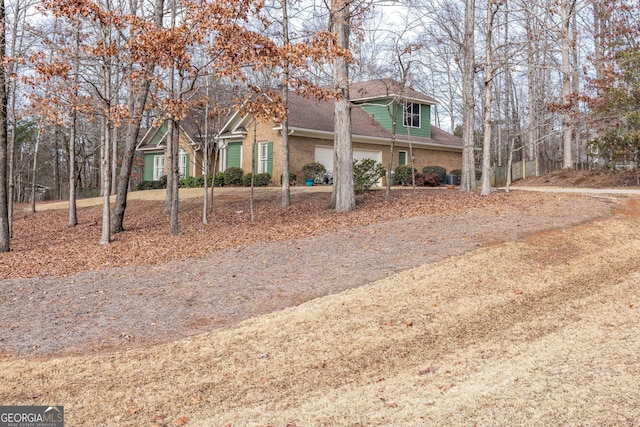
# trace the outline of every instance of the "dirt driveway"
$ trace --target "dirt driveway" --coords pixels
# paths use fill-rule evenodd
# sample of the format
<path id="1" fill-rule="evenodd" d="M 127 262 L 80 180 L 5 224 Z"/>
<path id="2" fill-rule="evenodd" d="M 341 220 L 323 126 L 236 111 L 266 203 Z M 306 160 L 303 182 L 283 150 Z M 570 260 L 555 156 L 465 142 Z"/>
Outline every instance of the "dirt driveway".
<path id="1" fill-rule="evenodd" d="M 2 352 L 13 354 L 0 359 L 0 400 L 6 404 L 63 404 L 70 425 L 107 426 L 176 425 L 291 426 L 324 425 L 640 425 L 640 362 L 639 283 L 640 226 L 638 200 L 624 196 L 535 195 L 535 204 L 470 208 L 455 214 L 429 215 L 342 229 L 322 236 L 231 248 L 201 260 L 177 261 L 156 266 L 115 268 L 62 278 L 2 280 L 4 305 Z M 56 306 L 55 301 L 74 301 L 71 306 Z"/>

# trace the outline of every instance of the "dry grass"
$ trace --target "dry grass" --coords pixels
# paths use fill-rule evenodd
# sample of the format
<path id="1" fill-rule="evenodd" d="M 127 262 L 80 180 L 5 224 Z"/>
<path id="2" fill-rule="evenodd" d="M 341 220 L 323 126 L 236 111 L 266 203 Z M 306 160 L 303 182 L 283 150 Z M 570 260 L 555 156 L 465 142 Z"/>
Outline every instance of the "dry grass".
<path id="1" fill-rule="evenodd" d="M 55 358 L 43 360 L 13 359 L 0 360 L 0 401 L 4 404 L 64 404 L 68 425 L 101 426 L 187 425 L 191 426 L 454 425 L 640 425 L 640 367 L 639 285 L 640 221 L 632 216 L 618 216 L 588 225 L 531 238 L 524 242 L 503 244 L 410 270 L 366 286 L 244 322 L 236 326 L 182 341 L 134 351 L 97 356 Z"/>

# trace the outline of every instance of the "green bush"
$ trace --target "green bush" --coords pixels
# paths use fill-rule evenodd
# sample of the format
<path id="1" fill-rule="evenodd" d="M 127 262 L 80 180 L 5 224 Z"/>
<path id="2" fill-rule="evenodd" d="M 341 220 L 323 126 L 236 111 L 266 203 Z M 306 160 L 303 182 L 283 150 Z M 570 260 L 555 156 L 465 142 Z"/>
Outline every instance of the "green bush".
<path id="1" fill-rule="evenodd" d="M 224 186 L 225 182 L 225 173 L 223 172 L 217 172 L 215 175 L 213 180 L 214 186 L 219 187 L 220 187 Z"/>
<path id="2" fill-rule="evenodd" d="M 268 186 L 271 182 L 271 175 L 268 173 L 260 173 L 255 175 L 253 183 L 254 187 L 259 187 Z M 249 173 L 243 176 L 243 185 L 246 187 L 250 187 L 253 174 Z"/>
<path id="3" fill-rule="evenodd" d="M 138 184 L 136 188 L 138 190 L 165 189 L 167 184 L 167 178 L 166 176 L 162 176 L 158 181 L 143 181 Z"/>
<path id="4" fill-rule="evenodd" d="M 386 173 L 386 172 L 382 164 L 372 159 L 361 159 L 363 160 L 353 162 L 354 174 L 354 184 L 355 192 L 359 194 L 367 191 L 381 179 Z"/>
<path id="5" fill-rule="evenodd" d="M 254 183 L 255 186 L 268 186 L 271 182 L 271 175 L 268 173 L 260 173 L 255 176 Z"/>
<path id="6" fill-rule="evenodd" d="M 243 172 L 241 168 L 237 167 L 228 167 L 224 172 L 224 185 L 239 186 L 243 185 Z"/>
<path id="7" fill-rule="evenodd" d="M 204 176 L 200 175 L 202 176 L 194 177 L 190 177 L 184 178 L 179 180 L 179 187 L 182 188 L 196 188 L 203 187 L 204 185 Z"/>
<path id="8" fill-rule="evenodd" d="M 412 171 L 417 172 L 415 168 L 413 169 L 408 165 L 397 166 L 394 172 L 394 180 L 393 185 L 401 185 L 406 186 L 411 184 Z"/>
<path id="9" fill-rule="evenodd" d="M 325 166 L 320 163 L 316 162 L 312 162 L 304 165 L 301 170 L 304 176 L 309 179 L 312 178 L 316 179 L 321 178 L 326 172 Z"/>
<path id="10" fill-rule="evenodd" d="M 427 166 L 422 169 L 422 173 L 429 174 L 437 174 L 438 176 L 438 184 L 440 184 L 444 183 L 446 175 L 446 170 L 444 167 L 438 166 Z"/>
<path id="11" fill-rule="evenodd" d="M 291 173 L 290 171 L 289 176 L 289 181 L 290 185 L 294 185 L 296 183 L 297 179 L 297 177 L 295 173 Z M 282 185 L 283 181 L 283 177 L 281 174 L 280 181 L 280 185 Z"/>

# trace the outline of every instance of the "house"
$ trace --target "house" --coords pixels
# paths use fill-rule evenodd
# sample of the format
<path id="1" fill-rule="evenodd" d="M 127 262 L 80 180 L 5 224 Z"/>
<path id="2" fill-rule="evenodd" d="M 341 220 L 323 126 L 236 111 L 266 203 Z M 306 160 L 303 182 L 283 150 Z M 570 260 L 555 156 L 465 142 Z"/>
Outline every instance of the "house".
<path id="1" fill-rule="evenodd" d="M 380 162 L 387 168 L 392 138 L 392 121 L 389 107 L 391 100 L 399 103 L 393 165 L 410 165 L 413 154 L 414 165 L 419 171 L 426 166 L 441 166 L 449 170 L 462 168 L 462 139 L 431 125 L 431 107 L 437 103 L 434 99 L 409 87 L 402 89 L 399 83 L 387 79 L 351 84 L 353 156 L 355 160 L 370 158 Z M 262 121 L 239 111 L 233 114 L 217 135 L 219 150 L 218 170 L 223 171 L 229 167 L 240 167 L 247 173 L 252 171 L 254 136 L 257 143 L 255 154 L 256 173 L 266 172 L 272 175 L 274 184 L 279 184 L 282 168 L 281 126 L 274 121 Z M 319 100 L 289 93 L 289 171 L 302 178 L 301 167 L 310 162 L 321 162 L 330 174 L 333 170 L 334 116 L 334 100 Z M 145 157 L 144 180 L 157 180 L 165 173 L 164 158 L 166 123 L 158 128 L 151 129 L 137 147 Z M 186 120 L 181 123 L 181 169 L 185 176 L 196 176 L 201 174 L 202 163 L 197 126 Z"/>
<path id="2" fill-rule="evenodd" d="M 353 158 L 357 160 L 372 158 L 387 167 L 392 137 L 392 121 L 388 106 L 390 101 L 395 99 L 399 104 L 394 155 L 394 166 L 411 164 L 410 155 L 414 156 L 414 166 L 419 170 L 426 166 L 442 166 L 449 170 L 462 168 L 462 139 L 431 125 L 431 107 L 437 103 L 434 99 L 409 87 L 399 94 L 401 86 L 391 80 L 376 80 L 351 85 Z M 302 165 L 315 161 L 323 164 L 330 174 L 333 169 L 334 115 L 334 102 L 330 100 L 319 100 L 290 93 L 289 98 L 289 157 L 290 171 L 300 177 Z M 220 171 L 232 166 L 240 167 L 247 172 L 251 171 L 254 135 L 257 142 L 256 169 L 258 173 L 267 172 L 274 177 L 280 177 L 282 170 L 281 127 L 274 122 L 256 121 L 253 116 L 236 112 L 219 133 L 220 147 Z"/>
<path id="3" fill-rule="evenodd" d="M 136 150 L 142 154 L 144 160 L 143 175 L 143 181 L 157 181 L 168 173 L 166 155 L 169 121 L 165 120 L 158 126 L 151 127 L 137 145 Z M 180 177 L 183 178 L 202 175 L 202 146 L 201 129 L 196 115 L 189 115 L 180 121 L 179 134 L 178 166 Z"/>

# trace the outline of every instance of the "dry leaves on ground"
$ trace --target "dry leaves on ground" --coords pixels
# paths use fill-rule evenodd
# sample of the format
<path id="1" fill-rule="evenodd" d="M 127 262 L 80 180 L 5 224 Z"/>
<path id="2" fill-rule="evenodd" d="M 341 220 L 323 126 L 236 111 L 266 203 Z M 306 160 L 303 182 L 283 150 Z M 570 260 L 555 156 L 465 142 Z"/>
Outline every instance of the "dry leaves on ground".
<path id="1" fill-rule="evenodd" d="M 535 195 L 495 193 L 488 197 L 438 189 L 413 191 L 393 190 L 392 202 L 385 202 L 381 190 L 358 196 L 358 209 L 354 212 L 336 214 L 327 209 L 331 194 L 325 192 L 293 194 L 293 205 L 287 208 L 280 207 L 280 195 L 272 192 L 257 193 L 255 204 L 255 222 L 250 222 L 249 201 L 245 196 L 223 195 L 217 196 L 213 215 L 208 226 L 202 223 L 202 207 L 199 199 L 188 199 L 181 202 L 179 222 L 183 234 L 174 237 L 169 234 L 168 218 L 163 212 L 164 202 L 137 200 L 130 202 L 125 219 L 126 232 L 115 235 L 110 245 L 98 245 L 101 229 L 101 208 L 97 206 L 79 209 L 79 225 L 73 228 L 67 227 L 68 215 L 65 210 L 46 211 L 15 215 L 12 251 L 0 257 L 0 279 L 45 276 L 67 276 L 83 271 L 120 266 L 159 264 L 172 260 L 202 257 L 216 250 L 238 245 L 287 240 L 320 235 L 346 227 L 365 225 L 432 213 L 451 214 L 476 207 L 494 206 L 498 210 L 512 209 L 524 204 L 535 206 Z"/>

